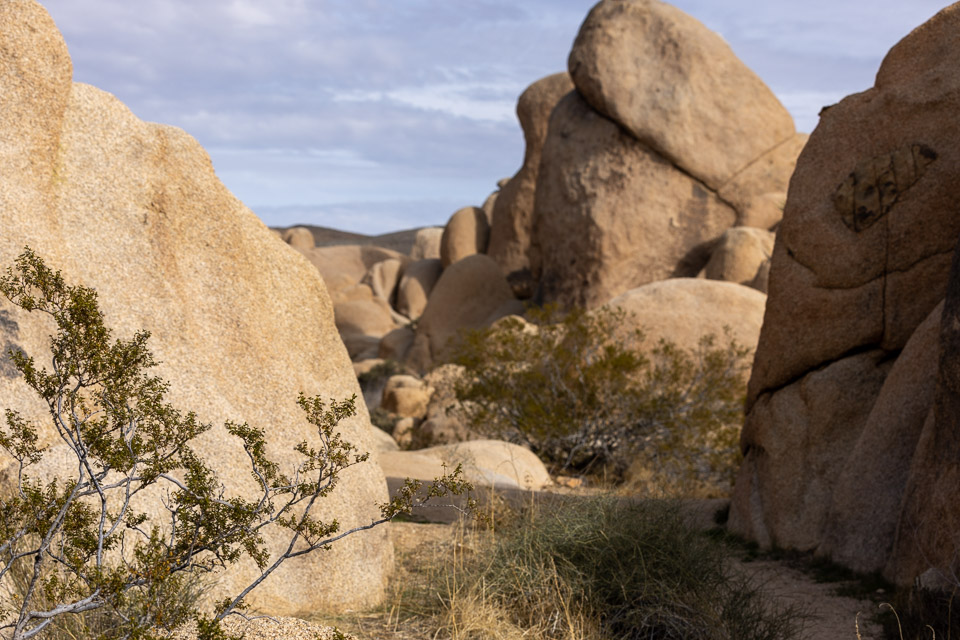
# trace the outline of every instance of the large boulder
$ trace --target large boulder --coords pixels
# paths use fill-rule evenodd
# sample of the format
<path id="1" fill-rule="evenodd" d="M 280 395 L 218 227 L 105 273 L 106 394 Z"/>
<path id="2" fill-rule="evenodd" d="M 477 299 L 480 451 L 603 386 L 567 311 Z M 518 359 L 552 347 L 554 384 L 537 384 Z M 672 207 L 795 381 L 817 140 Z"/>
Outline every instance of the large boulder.
<path id="1" fill-rule="evenodd" d="M 9 265 L 27 243 L 70 282 L 95 287 L 108 324 L 119 338 L 130 338 L 139 328 L 151 331 L 150 346 L 160 363 L 154 372 L 170 382 L 168 399 L 177 406 L 196 410 L 200 419 L 215 425 L 195 445 L 230 491 L 251 488 L 246 456 L 238 442 L 223 430 L 224 420 L 244 421 L 267 430 L 268 450 L 288 471 L 297 459 L 291 445 L 316 437 L 295 402 L 298 391 L 342 400 L 360 391 L 335 325 L 331 300 L 315 268 L 272 233 L 221 184 L 203 147 L 178 128 L 142 122 L 114 97 L 87 85 L 72 84 L 70 61 L 62 39 L 48 13 L 33 0 L 7 0 L 0 4 L 0 163 L 0 264 Z M 306 615 L 319 610 L 342 610 L 374 606 L 380 599 L 394 558 L 386 530 L 375 530 L 339 541 L 330 551 L 290 561 L 249 596 L 251 606 L 278 615 Z M 323 519 L 338 518 L 346 529 L 378 518 L 377 504 L 388 497 L 383 475 L 373 460 L 346 471 L 337 490 L 324 500 L 318 513 Z M 26 313 L 0 303 L 0 345 L 16 346 L 42 362 L 49 362 L 48 338 L 53 326 L 37 314 Z M 42 424 L 49 424 L 47 409 L 33 397 L 4 356 L 0 369 L 0 404 Z M 344 438 L 369 451 L 376 445 L 365 407 L 359 406 L 357 416 L 341 423 Z M 252 563 L 237 565 L 217 579 L 216 591 L 234 593 L 256 575 Z M 273 552 L 280 551 L 281 538 L 267 538 Z M 42 442 L 53 443 L 52 429 L 43 430 Z M 9 473 L 11 460 L 4 454 L 1 462 Z"/>
<path id="2" fill-rule="evenodd" d="M 602 0 L 592 9 L 580 29 L 569 58 L 569 71 L 578 90 L 590 105 L 628 130 L 634 137 L 710 187 L 716 190 L 756 159 L 792 137 L 795 131 L 791 116 L 765 84 L 737 58 L 723 38 L 677 8 L 655 0 Z"/>
<path id="3" fill-rule="evenodd" d="M 534 286 L 530 269 L 530 253 L 534 214 L 534 201 L 542 149 L 546 139 L 550 114 L 561 98 L 573 89 L 573 84 L 568 74 L 564 72 L 542 78 L 527 88 L 520 96 L 516 110 L 525 139 L 525 153 L 522 167 L 503 187 L 494 204 L 489 244 L 487 254 L 501 266 L 516 295 L 521 298 L 532 297 Z"/>
<path id="4" fill-rule="evenodd" d="M 815 549 L 859 569 L 882 569 L 899 583 L 909 582 L 925 569 L 920 561 L 903 559 L 908 545 L 917 546 L 909 524 L 952 521 L 932 496 L 921 497 L 935 479 L 947 486 L 954 480 L 940 455 L 951 447 L 951 435 L 927 450 L 927 435 L 952 428 L 930 417 L 930 361 L 937 306 L 946 293 L 952 252 L 960 231 L 960 91 L 960 71 L 951 61 L 960 55 L 960 5 L 954 4 L 911 33 L 888 53 L 877 75 L 875 86 L 825 109 L 796 166 L 772 258 L 766 314 L 748 392 L 747 419 L 741 441 L 745 457 L 731 511 L 731 528 L 750 537 L 778 545 Z M 854 360 L 862 361 L 816 392 L 808 381 Z M 931 559 L 943 550 L 942 543 L 930 544 Z M 950 329 L 942 323 L 941 338 Z"/>
<path id="5" fill-rule="evenodd" d="M 709 189 L 633 138 L 615 123 L 595 111 L 575 92 L 570 92 L 554 109 L 543 151 L 536 193 L 536 241 L 542 260 L 538 270 L 544 300 L 567 306 L 596 307 L 614 296 L 647 283 L 677 276 L 696 276 L 710 254 L 697 251 L 735 223 L 738 214 Z"/>
<path id="6" fill-rule="evenodd" d="M 396 306 L 398 312 L 407 317 L 413 319 L 419 318 L 426 306 L 431 293 L 443 271 L 443 267 L 439 258 L 432 259 L 422 259 L 409 264 L 406 268 L 398 286 Z"/>
<path id="7" fill-rule="evenodd" d="M 444 268 L 470 255 L 485 252 L 489 241 L 490 227 L 488 219 L 483 209 L 476 207 L 466 207 L 459 210 L 452 215 L 444 229 L 440 246 L 440 259 Z"/>
<path id="8" fill-rule="evenodd" d="M 708 279 L 734 282 L 754 287 L 761 291 L 766 292 L 767 282 L 760 272 L 771 258 L 775 239 L 774 233 L 761 229 L 746 227 L 734 227 L 724 232 L 713 249 L 709 260 L 704 270 L 704 276 Z"/>
<path id="9" fill-rule="evenodd" d="M 416 336 L 407 357 L 407 363 L 415 369 L 423 371 L 449 354 L 450 344 L 460 330 L 480 328 L 489 324 L 502 316 L 517 312 L 516 305 L 522 306 L 513 296 L 511 290 L 497 264 L 485 254 L 474 254 L 455 263 L 445 270 L 433 290 L 427 305 L 419 319 Z"/>
<path id="10" fill-rule="evenodd" d="M 606 306 L 623 309 L 630 318 L 629 329 L 638 328 L 644 332 L 646 345 L 654 345 L 663 338 L 686 350 L 696 350 L 702 338 L 713 334 L 719 346 L 725 342 L 727 333 L 742 346 L 753 349 L 757 346 L 767 296 L 751 288 L 734 283 L 690 278 L 676 278 L 653 283 L 631 290 L 610 300 Z"/>
<path id="11" fill-rule="evenodd" d="M 517 489 L 538 490 L 553 483 L 542 461 L 528 449 L 502 441 L 492 440 L 475 440 L 467 442 L 438 446 L 412 451 L 400 451 L 381 454 L 380 461 L 385 474 L 389 477 L 410 477 L 428 481 L 444 474 L 444 464 L 448 473 L 459 464 L 463 465 L 463 477 L 477 486 Z"/>
<path id="12" fill-rule="evenodd" d="M 370 245 L 339 245 L 335 246 L 316 247 L 303 253 L 320 273 L 329 289 L 336 291 L 361 282 L 370 269 L 377 263 L 387 260 L 398 260 L 405 261 L 403 255 L 395 251 Z"/>

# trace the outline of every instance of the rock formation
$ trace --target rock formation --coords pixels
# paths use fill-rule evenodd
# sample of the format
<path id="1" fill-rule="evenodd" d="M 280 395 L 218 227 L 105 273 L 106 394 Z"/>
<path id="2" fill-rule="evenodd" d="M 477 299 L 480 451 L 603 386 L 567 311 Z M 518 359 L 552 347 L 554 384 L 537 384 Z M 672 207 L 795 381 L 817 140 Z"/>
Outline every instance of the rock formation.
<path id="1" fill-rule="evenodd" d="M 70 281 L 95 288 L 108 323 L 119 337 L 129 338 L 139 328 L 151 331 L 150 345 L 161 364 L 155 372 L 170 382 L 169 400 L 215 425 L 196 445 L 229 488 L 242 488 L 249 482 L 245 453 L 221 427 L 224 420 L 245 421 L 266 430 L 271 454 L 290 466 L 297 458 L 291 446 L 314 435 L 295 402 L 298 391 L 341 399 L 360 392 L 349 359 L 335 328 L 331 300 L 315 268 L 272 233 L 218 181 L 206 152 L 180 129 L 142 122 L 114 97 L 90 86 L 72 83 L 71 63 L 65 44 L 45 9 L 32 0 L 7 0 L 0 4 L 0 219 L 0 264 L 8 266 L 27 244 Z M 386 576 L 392 568 L 392 548 L 384 529 L 342 540 L 329 551 L 291 562 L 250 595 L 250 605 L 281 616 L 372 606 L 381 599 Z M 383 474 L 372 461 L 345 472 L 340 487 L 322 504 L 321 517 L 338 517 L 346 528 L 371 521 L 387 494 Z M 22 312 L 0 303 L 0 344 L 15 346 L 44 362 L 51 326 L 37 315 Z M 42 424 L 49 416 L 4 359 L 0 361 L 0 404 Z M 375 441 L 364 406 L 358 416 L 342 424 L 345 439 L 370 450 Z M 251 567 L 238 565 L 218 579 L 218 588 L 232 592 L 252 577 Z M 10 470 L 10 458 L 3 455 L 3 466 Z"/>
<path id="2" fill-rule="evenodd" d="M 956 507 L 947 507 L 939 487 L 954 487 L 955 457 L 948 463 L 955 437 L 949 411 L 953 362 L 951 299 L 948 295 L 942 324 L 938 308 L 946 293 L 951 260 L 960 230 L 960 73 L 951 61 L 960 56 L 960 5 L 954 4 L 911 33 L 887 54 L 872 88 L 825 109 L 796 166 L 772 258 L 766 314 L 748 394 L 748 414 L 741 441 L 745 456 L 731 514 L 732 529 L 764 543 L 817 551 L 864 572 L 881 570 L 902 584 L 931 568 L 942 569 L 956 560 L 957 547 L 934 529 L 956 521 Z"/>
<path id="3" fill-rule="evenodd" d="M 546 137 L 550 114 L 561 98 L 575 88 L 568 74 L 564 72 L 549 76 L 535 82 L 522 93 L 518 101 L 516 111 L 525 138 L 525 153 L 522 167 L 503 187 L 497 198 L 493 211 L 488 253 L 502 268 L 516 295 L 522 299 L 530 298 L 533 294 L 534 283 L 532 279 L 530 250 L 534 216 L 534 201 L 542 150 Z"/>
<path id="4" fill-rule="evenodd" d="M 581 28 L 569 57 L 569 71 L 577 90 L 562 99 L 551 115 L 536 186 L 533 248 L 535 277 L 539 280 L 542 300 L 592 307 L 624 291 L 665 278 L 696 275 L 707 262 L 711 243 L 729 226 L 749 224 L 769 228 L 778 222 L 778 203 L 805 137 L 796 135 L 791 117 L 767 87 L 739 61 L 723 40 L 687 14 L 656 0 L 602 0 L 593 8 Z"/>
<path id="5" fill-rule="evenodd" d="M 489 222 L 483 209 L 476 207 L 464 207 L 453 214 L 444 229 L 440 245 L 440 259 L 444 268 L 470 255 L 486 252 L 489 239 L 490 229 Z"/>

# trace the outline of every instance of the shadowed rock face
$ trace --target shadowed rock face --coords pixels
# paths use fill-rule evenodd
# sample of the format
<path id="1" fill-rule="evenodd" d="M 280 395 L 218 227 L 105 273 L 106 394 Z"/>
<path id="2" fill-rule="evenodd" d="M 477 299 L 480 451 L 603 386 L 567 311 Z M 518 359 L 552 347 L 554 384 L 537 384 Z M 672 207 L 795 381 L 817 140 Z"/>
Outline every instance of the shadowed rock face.
<path id="1" fill-rule="evenodd" d="M 314 436 L 295 403 L 298 391 L 341 399 L 360 391 L 334 322 L 331 301 L 316 269 L 264 225 L 218 181 L 207 154 L 196 141 L 177 128 L 141 122 L 113 96 L 86 85 L 72 83 L 70 58 L 51 18 L 33 0 L 6 0 L 0 4 L 0 244 L 0 264 L 9 265 L 27 243 L 69 281 L 96 288 L 108 323 L 119 337 L 130 338 L 138 328 L 151 331 L 150 345 L 161 364 L 155 372 L 170 382 L 169 400 L 178 407 L 196 410 L 202 420 L 215 425 L 196 445 L 230 490 L 250 489 L 245 454 L 221 426 L 224 420 L 244 421 L 265 429 L 271 453 L 289 467 L 296 459 L 291 445 Z M 384 530 L 338 542 L 330 552 L 291 563 L 252 594 L 251 605 L 281 615 L 301 615 L 318 610 L 365 607 L 378 603 L 392 563 L 392 549 Z M 372 462 L 349 470 L 320 513 L 323 518 L 338 517 L 345 527 L 367 522 L 379 513 L 374 504 L 387 498 L 383 474 Z M 0 344 L 15 344 L 44 362 L 51 326 L 35 314 L 20 313 L 5 302 L 0 305 Z M 47 412 L 17 378 L 9 376 L 9 363 L 0 366 L 0 405 L 43 423 Z M 374 442 L 366 410 L 360 406 L 360 415 L 343 425 L 344 438 L 369 451 Z M 234 593 L 251 578 L 250 566 L 239 566 L 218 580 L 218 587 Z"/>
<path id="2" fill-rule="evenodd" d="M 530 298 L 533 294 L 534 285 L 532 278 L 530 253 L 533 232 L 535 192 L 543 146 L 545 142 L 550 115 L 559 100 L 573 89 L 573 83 L 565 72 L 552 75 L 537 81 L 525 90 L 518 100 L 517 113 L 523 131 L 526 146 L 523 165 L 516 175 L 504 185 L 494 204 L 488 255 L 501 266 L 518 298 Z"/>
<path id="3" fill-rule="evenodd" d="M 933 530 L 933 522 L 954 522 L 956 500 L 948 508 L 933 485 L 955 488 L 953 472 L 940 452 L 953 450 L 951 428 L 934 409 L 949 404 L 945 383 L 953 375 L 943 361 L 954 362 L 957 355 L 947 337 L 948 299 L 941 326 L 939 306 L 951 281 L 950 264 L 960 229 L 960 70 L 950 61 L 960 56 L 960 5 L 954 4 L 911 33 L 890 51 L 877 74 L 876 86 L 826 109 L 798 160 L 773 254 L 766 312 L 748 394 L 748 415 L 741 442 L 745 457 L 731 514 L 731 528 L 763 542 L 814 550 L 862 571 L 881 570 L 902 584 L 929 569 L 947 565 L 958 547 Z M 835 380 L 813 394 L 810 381 L 829 372 Z M 918 540 L 927 545 L 920 555 Z M 942 434 L 935 454 L 932 445 Z"/>

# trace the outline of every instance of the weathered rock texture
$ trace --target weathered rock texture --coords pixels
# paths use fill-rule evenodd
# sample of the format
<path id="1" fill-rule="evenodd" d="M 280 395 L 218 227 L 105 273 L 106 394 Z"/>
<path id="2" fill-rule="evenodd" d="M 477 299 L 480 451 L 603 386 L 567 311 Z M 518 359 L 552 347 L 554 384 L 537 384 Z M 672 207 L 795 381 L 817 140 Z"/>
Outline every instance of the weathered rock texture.
<path id="1" fill-rule="evenodd" d="M 624 309 L 631 317 L 627 329 L 639 328 L 644 332 L 646 345 L 654 345 L 661 339 L 667 340 L 686 350 L 696 350 L 702 338 L 712 334 L 717 340 L 717 345 L 725 345 L 727 334 L 739 344 L 752 350 L 756 348 L 762 324 L 766 295 L 753 289 L 735 283 L 689 278 L 676 278 L 648 284 L 620 295 L 607 302 L 607 307 Z"/>
<path id="2" fill-rule="evenodd" d="M 544 300 L 567 306 L 595 307 L 618 294 L 644 284 L 674 276 L 695 276 L 707 259 L 707 253 L 686 267 L 681 263 L 695 248 L 711 241 L 736 222 L 736 212 L 717 197 L 715 193 L 637 141 L 616 124 L 592 109 L 575 91 L 570 93 L 554 108 L 540 166 L 535 205 L 537 244 L 541 255 L 540 280 Z"/>
<path id="3" fill-rule="evenodd" d="M 46 11 L 31 0 L 6 0 L 0 4 L 0 258 L 0 264 L 9 265 L 26 243 L 69 280 L 96 288 L 108 323 L 119 337 L 129 338 L 139 328 L 151 331 L 150 345 L 161 364 L 155 372 L 170 382 L 169 400 L 216 425 L 196 446 L 230 488 L 243 488 L 249 481 L 243 449 L 221 428 L 224 420 L 247 421 L 266 430 L 271 452 L 287 466 L 296 460 L 291 445 L 313 436 L 294 400 L 298 391 L 341 399 L 360 392 L 346 352 L 336 331 L 330 299 L 315 269 L 260 222 L 217 180 L 209 158 L 197 142 L 179 129 L 142 122 L 110 94 L 71 81 L 71 64 L 64 42 Z M 377 530 L 341 541 L 330 552 L 291 562 L 251 595 L 251 605 L 279 615 L 304 615 L 316 610 L 367 607 L 380 601 L 393 553 L 385 530 Z M 320 511 L 349 527 L 377 517 L 375 503 L 387 497 L 383 475 L 374 461 L 351 469 Z M 17 346 L 44 363 L 51 326 L 37 315 L 19 312 L 5 302 L 0 305 L 0 345 Z M 47 415 L 5 359 L 0 360 L 0 407 L 15 409 L 42 423 Z M 375 443 L 365 408 L 359 407 L 359 415 L 343 424 L 344 438 L 367 450 Z M 242 565 L 218 579 L 219 587 L 232 592 L 252 577 L 251 566 Z"/>
<path id="4" fill-rule="evenodd" d="M 862 571 L 882 570 L 899 582 L 908 582 L 931 567 L 946 564 L 947 542 L 933 530 L 942 522 L 956 530 L 956 507 L 940 501 L 939 487 L 955 487 L 955 462 L 945 463 L 957 433 L 938 409 L 946 404 L 956 352 L 949 351 L 952 319 L 948 298 L 937 352 L 938 305 L 945 295 L 951 258 L 960 230 L 960 73 L 953 62 L 960 53 L 960 5 L 951 5 L 891 49 L 879 70 L 875 86 L 824 111 L 797 164 L 773 254 L 766 314 L 748 394 L 748 415 L 741 442 L 745 455 L 731 514 L 732 528 L 763 542 L 821 552 Z M 936 402 L 932 401 L 936 353 L 941 358 Z"/>
<path id="5" fill-rule="evenodd" d="M 577 88 L 590 105 L 628 130 L 635 138 L 711 188 L 718 189 L 747 166 L 794 135 L 793 119 L 766 85 L 736 57 L 724 40 L 692 17 L 667 4 L 654 0 L 602 0 L 591 10 L 579 32 L 569 58 L 569 71 Z"/>
<path id="6" fill-rule="evenodd" d="M 806 136 L 796 135 L 791 117 L 767 87 L 735 57 L 723 40 L 687 14 L 655 0 L 602 0 L 593 8 L 581 28 L 569 58 L 569 71 L 576 89 L 561 100 L 553 110 L 543 148 L 535 192 L 533 238 L 528 255 L 540 298 L 547 302 L 592 307 L 633 288 L 670 277 L 695 276 L 706 264 L 713 241 L 732 225 L 770 228 L 778 222 L 789 176 Z"/>
<path id="7" fill-rule="evenodd" d="M 516 175 L 504 185 L 494 204 L 488 254 L 501 266 L 516 295 L 521 298 L 532 297 L 534 285 L 530 268 L 530 252 L 533 229 L 534 201 L 542 149 L 546 138 L 550 114 L 561 98 L 573 89 L 573 84 L 568 74 L 564 72 L 546 77 L 534 83 L 523 92 L 518 101 L 516 112 L 522 128 L 526 145 L 523 165 Z"/>

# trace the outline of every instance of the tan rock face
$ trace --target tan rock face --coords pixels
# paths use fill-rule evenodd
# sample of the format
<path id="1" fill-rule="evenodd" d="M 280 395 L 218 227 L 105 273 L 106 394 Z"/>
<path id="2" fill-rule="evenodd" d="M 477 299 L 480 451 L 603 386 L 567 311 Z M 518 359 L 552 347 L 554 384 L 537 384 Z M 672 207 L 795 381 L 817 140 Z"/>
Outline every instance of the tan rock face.
<path id="1" fill-rule="evenodd" d="M 419 370 L 426 370 L 432 362 L 440 361 L 448 352 L 449 343 L 461 329 L 482 327 L 502 316 L 514 312 L 508 303 L 515 302 L 510 288 L 496 263 L 486 255 L 474 254 L 455 263 L 445 270 L 433 290 L 428 303 L 419 320 L 416 337 L 408 355 L 408 364 Z"/>
<path id="2" fill-rule="evenodd" d="M 405 257 L 395 251 L 370 245 L 339 245 L 341 246 L 318 247 L 304 253 L 305 255 L 321 274 L 329 289 L 335 291 L 361 282 L 367 273 L 375 264 L 390 259 L 401 260 Z"/>
<path id="3" fill-rule="evenodd" d="M 442 262 L 438 258 L 419 260 L 408 265 L 398 286 L 396 307 L 398 312 L 411 319 L 416 319 L 420 317 L 427 304 L 428 299 L 443 270 Z"/>
<path id="4" fill-rule="evenodd" d="M 482 209 L 475 207 L 466 207 L 459 210 L 452 215 L 445 228 L 441 239 L 440 250 L 440 259 L 444 268 L 470 255 L 485 252 L 489 240 L 490 226 L 486 215 Z"/>
<path id="5" fill-rule="evenodd" d="M 506 442 L 491 440 L 476 440 L 468 442 L 439 446 L 413 451 L 402 451 L 381 455 L 381 464 L 387 477 L 411 477 L 430 480 L 443 474 L 445 462 L 448 470 L 462 463 L 464 478 L 478 486 L 495 486 L 507 488 L 537 490 L 553 483 L 542 462 L 529 450 Z"/>
<path id="6" fill-rule="evenodd" d="M 960 96 L 960 70 L 948 61 L 960 55 L 960 5 L 954 4 L 911 33 L 890 51 L 878 72 L 876 86 L 826 109 L 797 162 L 773 254 L 766 314 L 749 389 L 747 422 L 741 439 L 745 458 L 731 514 L 731 527 L 757 539 L 816 550 L 860 570 L 883 569 L 888 577 L 905 584 L 931 567 L 916 554 L 921 547 L 934 562 L 943 564 L 949 541 L 934 529 L 957 530 L 955 464 L 945 462 L 955 451 L 955 426 L 938 419 L 939 387 L 934 397 L 932 363 L 936 349 L 937 306 L 946 293 L 952 252 L 960 231 Z M 816 377 L 849 370 L 815 393 L 803 388 Z M 948 322 L 941 323 L 940 383 L 944 376 L 945 340 Z"/>
<path id="7" fill-rule="evenodd" d="M 781 219 L 788 186 L 799 156 L 809 138 L 807 134 L 797 133 L 750 163 L 720 187 L 718 194 L 723 200 L 731 204 L 739 213 L 738 225 L 769 229 Z"/>
<path id="8" fill-rule="evenodd" d="M 696 250 L 735 223 L 736 213 L 705 186 L 680 171 L 631 137 L 614 123 L 592 110 L 575 91 L 563 98 L 553 112 L 541 162 L 536 195 L 536 242 L 542 255 L 539 278 L 544 300 L 567 306 L 597 307 L 616 295 L 650 282 L 676 276 L 694 276 L 706 262 L 708 254 Z"/>
<path id="9" fill-rule="evenodd" d="M 696 350 L 701 338 L 712 333 L 718 340 L 718 345 L 722 345 L 725 338 L 725 327 L 729 327 L 731 336 L 742 346 L 754 349 L 759 338 L 766 296 L 756 290 L 734 283 L 688 278 L 678 278 L 652 283 L 617 296 L 608 302 L 608 306 L 620 308 L 632 315 L 633 320 L 628 329 L 641 328 L 645 335 L 644 345 L 654 345 L 661 339 L 665 339 L 686 350 Z"/>
<path id="10" fill-rule="evenodd" d="M 913 458 L 923 427 L 933 405 L 943 304 L 937 306 L 915 332 L 893 365 L 870 412 L 863 430 L 839 473 L 831 497 L 831 505 L 818 551 L 847 566 L 864 573 L 882 571 L 886 565 L 894 544 L 900 508 Z"/>
<path id="11" fill-rule="evenodd" d="M 381 405 L 384 409 L 404 418 L 422 418 L 426 415 L 429 402 L 434 390 L 418 378 L 408 375 L 395 375 L 388 379 L 383 392 Z"/>
<path id="12" fill-rule="evenodd" d="M 392 305 L 396 298 L 396 291 L 403 273 L 405 261 L 401 259 L 393 258 L 378 262 L 371 267 L 363 279 L 371 288 L 374 295 Z"/>
<path id="13" fill-rule="evenodd" d="M 139 328 L 151 331 L 150 345 L 161 364 L 155 372 L 170 382 L 169 400 L 215 425 L 196 446 L 230 488 L 242 488 L 249 481 L 244 452 L 221 427 L 224 420 L 246 421 L 267 430 L 270 452 L 288 469 L 297 459 L 290 445 L 314 436 L 295 403 L 297 391 L 341 399 L 360 391 L 335 325 L 331 301 L 314 267 L 286 247 L 218 181 L 207 155 L 197 142 L 178 129 L 141 122 L 112 96 L 86 85 L 72 85 L 69 58 L 51 19 L 37 3 L 26 0 L 0 2 L 0 155 L 4 168 L 0 175 L 0 264 L 9 265 L 27 243 L 70 281 L 96 288 L 109 325 L 118 337 L 129 338 Z M 338 542 L 331 551 L 290 563 L 252 594 L 250 605 L 282 615 L 301 615 L 320 609 L 338 610 L 376 605 L 382 596 L 385 578 L 392 566 L 392 550 L 385 531 L 376 530 Z M 345 472 L 341 486 L 325 501 L 319 516 L 340 519 L 345 528 L 371 521 L 387 494 L 381 471 L 371 462 Z M 33 314 L 18 312 L 5 303 L 0 306 L 0 344 L 17 345 L 43 362 L 51 326 Z M 0 365 L 0 406 L 21 410 L 25 416 L 43 423 L 47 414 L 6 365 Z M 344 438 L 371 450 L 374 440 L 365 408 L 359 407 L 359 415 L 343 424 Z M 239 566 L 218 579 L 218 587 L 233 592 L 252 578 L 250 567 Z"/>
<path id="14" fill-rule="evenodd" d="M 533 230 L 534 200 L 542 148 L 546 139 L 549 120 L 552 110 L 563 96 L 573 90 L 573 84 L 568 74 L 564 72 L 548 76 L 534 83 L 521 94 L 517 106 L 517 115 L 523 130 L 526 147 L 523 165 L 516 175 L 505 184 L 497 198 L 493 211 L 490 239 L 487 254 L 501 266 L 516 295 L 521 298 L 530 298 L 533 294 L 534 284 L 532 280 L 529 254 Z"/>
<path id="15" fill-rule="evenodd" d="M 758 157 L 792 137 L 795 131 L 791 116 L 762 81 L 736 57 L 721 37 L 678 9 L 655 0 L 602 0 L 593 8 L 580 29 L 569 58 L 569 70 L 577 89 L 593 107 L 622 126 L 640 141 L 716 190 Z"/>
<path id="16" fill-rule="evenodd" d="M 440 259 L 440 244 L 444 229 L 443 227 L 430 227 L 418 230 L 415 239 L 410 255 L 412 260 L 435 259 Z"/>
<path id="17" fill-rule="evenodd" d="M 770 260 L 776 235 L 766 230 L 747 227 L 732 227 L 723 234 L 712 251 L 710 259 L 705 268 L 705 278 L 733 282 L 749 286 L 756 284 L 758 289 L 765 292 L 767 282 L 763 278 L 755 283 L 762 266 Z"/>
<path id="18" fill-rule="evenodd" d="M 957 116 L 960 73 L 942 57 L 930 52 L 958 47 L 942 29 L 958 20 L 956 7 L 949 8 L 891 49 L 878 74 L 876 88 L 848 97 L 824 112 L 802 155 L 793 178 L 771 270 L 768 334 L 761 342 L 751 396 L 779 385 L 852 349 L 875 344 L 889 350 L 901 349 L 917 326 L 943 298 L 953 244 L 960 233 L 960 218 L 952 214 L 960 204 L 960 196 L 955 187 L 960 168 L 960 120 Z M 851 229 L 854 202 L 845 195 L 853 182 L 857 182 L 858 224 Z M 817 337 L 796 344 L 797 331 L 817 325 Z M 921 146 L 937 156 L 932 161 L 921 153 Z M 899 169 L 910 158 L 909 168 Z"/>
<path id="19" fill-rule="evenodd" d="M 304 227 L 293 227 L 286 230 L 282 233 L 282 240 L 294 248 L 302 252 L 307 252 L 315 248 L 315 239 L 311 231 Z"/>

